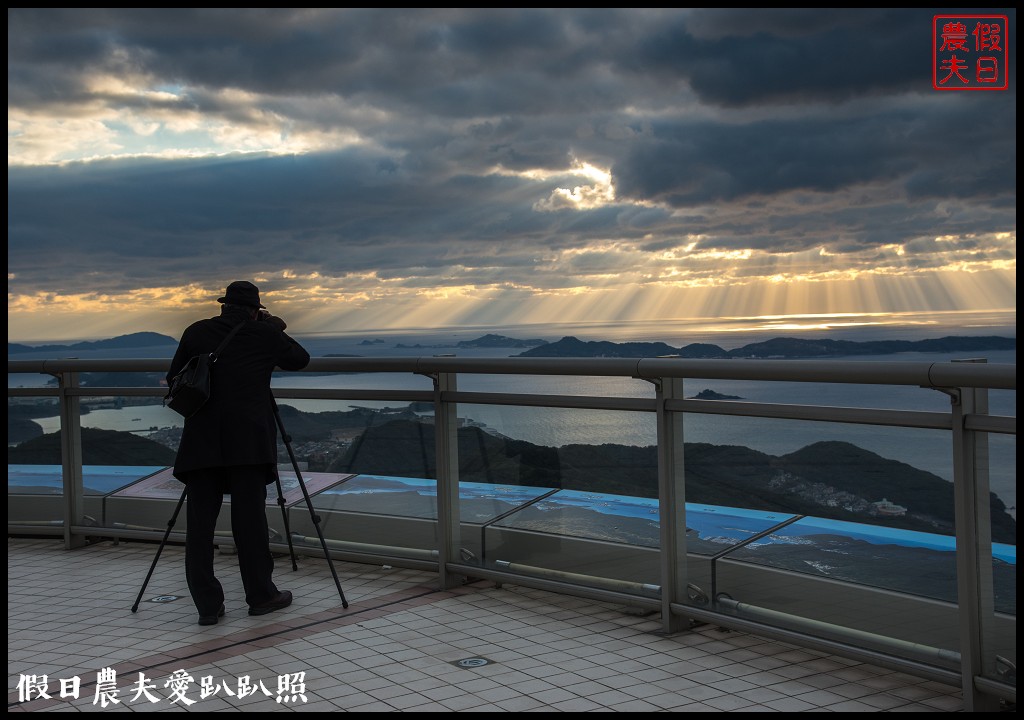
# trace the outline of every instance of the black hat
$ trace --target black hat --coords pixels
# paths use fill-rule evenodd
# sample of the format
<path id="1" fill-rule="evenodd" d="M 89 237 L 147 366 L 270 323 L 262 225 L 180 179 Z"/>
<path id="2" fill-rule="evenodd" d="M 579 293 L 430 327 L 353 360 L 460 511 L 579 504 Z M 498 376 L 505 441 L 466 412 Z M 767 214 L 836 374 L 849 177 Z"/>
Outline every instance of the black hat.
<path id="1" fill-rule="evenodd" d="M 250 282 L 246 281 L 235 281 L 228 286 L 224 297 L 218 298 L 217 302 L 256 308 L 264 308 L 265 306 L 260 303 L 259 291 L 257 287 Z"/>

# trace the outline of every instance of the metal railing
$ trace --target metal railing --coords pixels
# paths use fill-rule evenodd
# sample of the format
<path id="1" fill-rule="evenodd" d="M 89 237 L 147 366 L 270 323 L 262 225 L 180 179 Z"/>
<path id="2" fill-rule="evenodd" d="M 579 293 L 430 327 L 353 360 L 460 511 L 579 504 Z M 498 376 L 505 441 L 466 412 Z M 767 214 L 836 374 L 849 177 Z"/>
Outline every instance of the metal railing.
<path id="1" fill-rule="evenodd" d="M 433 390 L 274 388 L 277 399 L 358 400 L 428 402 L 434 405 L 438 544 L 426 554 L 436 566 L 441 587 L 452 587 L 467 576 L 521 584 L 661 611 L 664 632 L 684 631 L 694 621 L 710 622 L 855 657 L 961 685 L 967 710 L 992 709 L 998 698 L 1015 701 L 1015 679 L 1004 683 L 992 668 L 1010 662 L 985 648 L 993 629 L 992 545 L 987 464 L 988 433 L 1016 435 L 1016 417 L 988 414 L 988 390 L 1016 390 L 1016 365 L 967 361 L 954 363 L 772 360 L 600 359 L 474 359 L 450 357 L 361 358 L 313 358 L 305 373 L 413 373 L 431 378 Z M 887 648 L 879 652 L 856 633 L 825 632 L 811 621 L 795 630 L 772 625 L 770 611 L 742 616 L 734 612 L 742 603 L 715 597 L 707 608 L 693 602 L 693 587 L 687 576 L 686 514 L 683 445 L 683 415 L 694 413 L 930 429 L 949 432 L 954 484 L 959 637 L 960 652 L 951 654 L 959 670 L 950 670 L 951 653 L 930 648 L 899 648 L 901 641 L 872 638 Z M 625 584 L 555 572 L 519 573 L 508 562 L 485 568 L 466 563 L 459 551 L 460 520 L 457 415 L 458 404 L 476 404 L 650 412 L 656 415 L 659 527 L 660 583 L 637 595 Z M 163 396 L 161 388 L 80 387 L 79 375 L 86 372 L 166 372 L 169 360 L 8 360 L 8 373 L 43 373 L 58 378 L 57 388 L 8 388 L 9 397 L 55 397 L 60 402 L 65 546 L 74 549 L 99 532 L 84 521 L 80 403 L 83 396 Z M 683 380 L 708 379 L 909 386 L 938 390 L 950 396 L 950 412 L 685 399 Z M 471 375 L 531 375 L 606 376 L 647 380 L 653 385 L 655 398 L 468 392 L 458 390 L 458 376 Z M 940 654 L 942 662 L 927 659 Z"/>

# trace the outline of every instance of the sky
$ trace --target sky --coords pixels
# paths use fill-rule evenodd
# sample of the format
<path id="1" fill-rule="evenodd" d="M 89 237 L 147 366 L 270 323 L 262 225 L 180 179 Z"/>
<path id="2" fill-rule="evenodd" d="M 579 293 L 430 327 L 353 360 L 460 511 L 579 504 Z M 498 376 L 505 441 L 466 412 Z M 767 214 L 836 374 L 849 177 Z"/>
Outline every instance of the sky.
<path id="1" fill-rule="evenodd" d="M 224 9 L 8 8 L 8 339 L 15 342 L 91 339 L 149 330 L 177 336 L 186 323 L 218 313 L 217 299 L 231 280 L 250 279 L 294 334 L 343 333 L 375 329 L 510 326 L 541 323 L 666 322 L 681 318 L 822 317 L 1016 310 L 1015 10 L 969 10 L 1009 15 L 1007 91 L 946 92 L 933 89 L 933 17 L 950 9 Z"/>

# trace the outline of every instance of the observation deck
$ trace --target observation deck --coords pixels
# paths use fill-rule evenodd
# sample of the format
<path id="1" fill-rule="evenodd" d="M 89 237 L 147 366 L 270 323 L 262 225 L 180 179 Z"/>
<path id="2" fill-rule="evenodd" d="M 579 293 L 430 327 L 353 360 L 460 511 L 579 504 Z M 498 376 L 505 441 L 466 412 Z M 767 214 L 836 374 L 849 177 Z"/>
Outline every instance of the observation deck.
<path id="1" fill-rule="evenodd" d="M 419 466 L 398 475 L 371 446 L 409 440 L 400 430 L 374 438 L 364 430 L 362 454 L 349 448 L 347 468 L 310 471 L 285 457 L 281 506 L 268 499 L 279 585 L 297 596 L 292 608 L 256 619 L 246 616 L 226 525 L 217 567 L 228 594 L 228 615 L 216 626 L 200 629 L 183 580 L 183 519 L 167 527 L 180 491 L 164 467 L 104 467 L 84 463 L 81 402 L 89 397 L 158 398 L 160 388 L 81 386 L 80 373 L 164 372 L 163 360 L 9 360 L 9 373 L 46 373 L 60 379 L 57 388 L 9 388 L 9 402 L 51 397 L 61 417 L 61 463 L 54 466 L 9 465 L 9 710 L 92 709 L 103 669 L 116 672 L 120 709 L 441 711 L 728 710 L 946 711 L 1015 709 L 1015 539 L 1002 538 L 990 498 L 993 477 L 1015 476 L 1015 365 L 860 361 L 476 360 L 457 358 L 315 358 L 300 386 L 274 387 L 280 404 L 318 402 L 326 413 L 350 401 L 416 405 Z M 854 522 L 825 512 L 830 494 L 814 488 L 821 515 L 796 502 L 791 510 L 700 502 L 699 452 L 685 424 L 706 417 L 795 428 L 814 441 L 817 427 L 866 428 L 945 449 L 949 480 L 949 532 L 893 526 L 900 516 Z M 461 417 L 464 407 L 559 409 L 584 426 L 598 413 L 652 419 L 648 460 L 635 460 L 629 475 L 650 478 L 655 491 L 646 497 L 584 486 L 597 467 L 572 475 L 580 461 L 561 449 L 553 455 L 560 482 L 544 485 L 523 457 L 534 450 L 505 437 L 521 454 L 498 468 L 486 446 L 496 435 Z M 810 404 L 692 399 L 683 394 L 683 382 L 712 380 L 893 389 L 942 398 L 942 408 L 827 404 Z M 647 396 L 495 392 L 473 386 L 478 377 L 636 378 L 652 390 Z M 821 473 L 866 484 L 882 465 L 847 468 L 837 455 Z M 379 387 L 316 384 L 316 374 L 381 377 Z M 179 669 L 194 680 L 177 698 L 164 684 Z M 388 387 L 387 379 L 413 374 L 425 388 Z M 157 686 L 158 705 L 134 686 L 141 674 Z M 991 412 L 990 394 L 1012 399 L 1013 412 Z M 62 680 L 80 679 L 79 697 L 61 697 Z M 775 461 L 772 479 L 785 485 L 794 470 Z M 879 497 L 912 511 L 895 487 Z M 754 460 L 728 468 L 734 474 L 760 472 Z M 890 477 L 914 483 L 920 470 Z M 350 606 L 342 608 L 333 570 Z M 146 581 L 138 613 L 129 609 Z M 300 673 L 305 698 L 292 697 Z M 166 528 L 168 543 L 153 560 Z M 249 680 L 266 685 L 249 695 Z"/>

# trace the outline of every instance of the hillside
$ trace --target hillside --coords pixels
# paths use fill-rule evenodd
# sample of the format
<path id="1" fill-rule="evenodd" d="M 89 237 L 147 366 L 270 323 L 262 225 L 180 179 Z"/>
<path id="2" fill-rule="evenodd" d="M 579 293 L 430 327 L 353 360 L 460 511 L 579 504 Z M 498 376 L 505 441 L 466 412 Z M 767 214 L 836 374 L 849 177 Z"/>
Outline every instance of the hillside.
<path id="1" fill-rule="evenodd" d="M 844 441 L 816 442 L 788 455 L 774 456 L 742 446 L 689 443 L 684 446 L 687 502 L 806 515 L 944 534 L 953 533 L 954 501 L 952 485 L 943 479 L 902 462 L 891 460 Z M 556 448 L 495 436 L 474 425 L 458 428 L 460 481 L 556 488 L 648 498 L 657 497 L 657 450 L 652 446 L 570 444 Z M 358 473 L 403 477 L 434 478 L 436 471 L 434 425 L 420 420 L 410 407 L 375 410 L 362 408 L 341 412 L 306 413 L 282 404 L 281 417 L 296 447 L 296 456 L 317 472 Z M 90 465 L 172 465 L 174 449 L 131 433 L 83 428 L 83 463 Z M 33 438 L 9 449 L 9 464 L 60 464 L 60 432 Z M 993 540 L 1016 545 L 1016 522 L 995 494 L 990 495 Z M 908 510 L 901 516 L 880 516 L 874 504 L 884 499 Z M 21 431 L 33 434 L 28 425 Z"/>
<path id="2" fill-rule="evenodd" d="M 744 447 L 691 443 L 684 445 L 687 502 L 801 514 L 952 535 L 954 516 L 952 484 L 934 475 L 843 442 L 821 442 L 780 458 Z M 557 488 L 642 497 L 657 497 L 657 448 L 617 445 L 569 445 L 556 448 L 496 437 L 476 427 L 459 428 L 459 476 L 462 481 Z M 412 477 L 433 477 L 435 472 L 433 425 L 401 419 L 368 428 L 345 452 L 325 469 L 330 472 L 350 472 Z M 1016 544 L 1016 524 L 1001 500 L 992 494 L 993 540 Z M 871 504 L 884 499 L 909 508 L 903 517 L 882 517 L 875 515 Z"/>
<path id="3" fill-rule="evenodd" d="M 82 428 L 82 452 L 84 465 L 173 465 L 176 452 L 154 441 L 125 432 L 87 428 Z M 61 431 L 34 438 L 8 450 L 8 464 L 38 464 L 61 465 Z"/>

